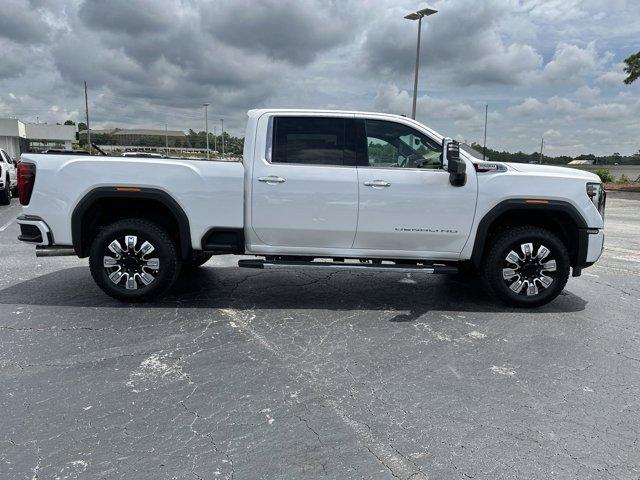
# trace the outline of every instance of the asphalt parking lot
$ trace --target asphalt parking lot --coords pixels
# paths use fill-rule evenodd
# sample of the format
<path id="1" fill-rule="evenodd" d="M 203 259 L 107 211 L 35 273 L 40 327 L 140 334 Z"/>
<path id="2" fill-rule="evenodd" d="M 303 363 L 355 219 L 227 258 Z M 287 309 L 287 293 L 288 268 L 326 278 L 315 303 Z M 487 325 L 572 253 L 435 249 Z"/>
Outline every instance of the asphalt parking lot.
<path id="1" fill-rule="evenodd" d="M 149 479 L 358 478 L 368 479 L 547 478 L 640 479 L 640 313 L 640 194 L 613 194 L 609 196 L 606 215 L 606 249 L 600 262 L 569 282 L 564 294 L 537 311 L 507 309 L 486 299 L 477 285 L 448 277 L 369 273 L 246 270 L 235 268 L 236 257 L 220 257 L 195 273 L 183 275 L 169 297 L 159 303 L 129 306 L 108 298 L 93 284 L 85 261 L 70 257 L 36 259 L 33 247 L 17 242 L 17 202 L 0 210 L 0 479 L 98 478 Z"/>

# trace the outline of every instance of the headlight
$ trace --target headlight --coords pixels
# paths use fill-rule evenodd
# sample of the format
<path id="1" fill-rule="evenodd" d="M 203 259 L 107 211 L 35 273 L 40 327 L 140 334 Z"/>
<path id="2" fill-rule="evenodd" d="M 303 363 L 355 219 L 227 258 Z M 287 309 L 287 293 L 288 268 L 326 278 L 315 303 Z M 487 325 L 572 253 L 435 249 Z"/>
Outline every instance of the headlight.
<path id="1" fill-rule="evenodd" d="M 604 214 L 606 199 L 606 191 L 601 183 L 590 182 L 586 184 L 586 191 L 587 195 L 591 200 L 604 220 Z"/>

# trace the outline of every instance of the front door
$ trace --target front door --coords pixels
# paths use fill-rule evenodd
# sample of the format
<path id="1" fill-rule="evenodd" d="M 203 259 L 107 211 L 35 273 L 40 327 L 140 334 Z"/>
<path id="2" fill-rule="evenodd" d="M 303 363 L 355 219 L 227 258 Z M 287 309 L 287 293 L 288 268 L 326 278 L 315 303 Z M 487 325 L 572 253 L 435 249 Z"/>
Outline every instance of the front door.
<path id="1" fill-rule="evenodd" d="M 359 218 L 354 248 L 414 252 L 460 253 L 467 240 L 474 217 L 477 192 L 477 184 L 474 172 L 467 170 L 468 178 L 463 187 L 454 187 L 449 182 L 449 174 L 442 169 L 440 143 L 407 124 L 383 120 L 365 119 L 357 122 L 364 122 L 368 165 L 358 167 L 359 187 Z"/>
<path id="2" fill-rule="evenodd" d="M 277 116 L 270 119 L 269 136 L 272 142 L 265 159 L 257 156 L 253 167 L 251 213 L 253 231 L 263 244 L 271 246 L 320 248 L 350 248 L 354 240 L 358 213 L 358 185 L 354 146 L 353 117 Z"/>

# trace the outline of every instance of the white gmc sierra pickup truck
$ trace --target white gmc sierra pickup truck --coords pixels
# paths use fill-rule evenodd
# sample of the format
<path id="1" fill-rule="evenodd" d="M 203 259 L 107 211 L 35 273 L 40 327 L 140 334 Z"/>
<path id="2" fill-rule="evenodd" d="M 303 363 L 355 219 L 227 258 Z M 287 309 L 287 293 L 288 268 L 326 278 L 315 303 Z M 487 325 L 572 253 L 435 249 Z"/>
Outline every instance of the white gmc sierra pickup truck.
<path id="1" fill-rule="evenodd" d="M 168 290 L 182 268 L 200 266 L 215 254 L 255 255 L 264 259 L 241 259 L 238 266 L 254 268 L 318 268 L 431 273 L 479 273 L 489 292 L 508 305 L 534 307 L 550 302 L 563 290 L 572 268 L 574 277 L 600 257 L 604 245 L 603 220 L 606 193 L 597 175 L 567 168 L 524 164 L 505 164 L 479 160 L 451 140 L 413 120 L 397 115 L 340 111 L 283 110 L 250 110 L 242 163 L 230 162 L 98 156 L 24 154 L 18 167 L 19 195 L 24 211 L 18 219 L 21 241 L 34 243 L 39 256 L 70 254 L 88 258 L 95 283 L 108 295 L 127 302 L 147 300 Z"/>

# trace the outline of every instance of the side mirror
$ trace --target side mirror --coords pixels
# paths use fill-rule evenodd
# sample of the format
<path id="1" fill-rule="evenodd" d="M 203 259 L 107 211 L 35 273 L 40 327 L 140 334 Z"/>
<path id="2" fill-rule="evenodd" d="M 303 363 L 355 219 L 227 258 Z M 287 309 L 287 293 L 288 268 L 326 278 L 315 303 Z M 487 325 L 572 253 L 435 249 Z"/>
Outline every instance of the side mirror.
<path id="1" fill-rule="evenodd" d="M 443 141 L 443 152 L 442 150 L 443 168 L 451 174 L 449 178 L 451 185 L 459 187 L 466 185 L 466 163 L 460 157 L 460 152 L 459 143 L 449 138 L 445 138 Z"/>

